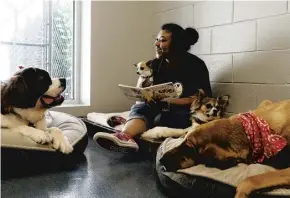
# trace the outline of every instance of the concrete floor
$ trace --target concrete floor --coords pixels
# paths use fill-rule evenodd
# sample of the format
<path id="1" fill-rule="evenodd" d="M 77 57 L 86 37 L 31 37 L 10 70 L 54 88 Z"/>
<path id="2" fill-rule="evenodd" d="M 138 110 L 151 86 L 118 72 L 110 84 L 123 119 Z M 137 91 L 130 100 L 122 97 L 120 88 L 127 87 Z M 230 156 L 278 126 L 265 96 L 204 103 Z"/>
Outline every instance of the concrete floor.
<path id="1" fill-rule="evenodd" d="M 89 142 L 83 157 L 78 161 L 76 166 L 72 169 L 67 170 L 63 168 L 59 170 L 39 172 L 36 174 L 26 174 L 25 176 L 2 179 L 1 192 L 3 198 L 44 198 L 48 197 L 67 198 L 78 198 L 80 197 L 89 198 L 161 198 L 165 197 L 158 189 L 156 183 L 156 177 L 154 171 L 154 161 L 147 156 L 135 155 L 135 156 L 109 152 L 103 150 L 96 146 L 91 137 L 89 137 Z"/>

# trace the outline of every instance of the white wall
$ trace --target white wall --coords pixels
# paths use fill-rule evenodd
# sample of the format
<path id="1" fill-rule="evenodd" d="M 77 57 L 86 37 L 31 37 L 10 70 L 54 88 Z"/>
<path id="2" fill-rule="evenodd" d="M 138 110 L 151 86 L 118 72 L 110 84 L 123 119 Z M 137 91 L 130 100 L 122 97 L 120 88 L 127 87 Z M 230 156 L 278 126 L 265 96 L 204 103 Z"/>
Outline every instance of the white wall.
<path id="1" fill-rule="evenodd" d="M 79 107 L 62 107 L 56 109 L 76 115 L 85 115 L 90 112 L 105 112 L 124 111 L 128 109 L 132 103 L 126 99 L 117 87 L 118 83 L 135 84 L 137 79 L 132 63 L 142 60 L 146 60 L 154 56 L 153 40 L 161 24 L 168 22 L 174 22 L 186 27 L 196 27 L 200 34 L 199 42 L 191 49 L 192 53 L 196 54 L 205 61 L 210 72 L 210 77 L 214 94 L 229 94 L 231 98 L 231 103 L 228 110 L 235 113 L 255 108 L 262 99 L 280 100 L 290 98 L 290 3 L 286 1 L 214 1 L 189 1 L 117 2 L 106 2 L 92 1 L 91 14 L 91 82 L 91 96 L 90 105 Z"/>
<path id="2" fill-rule="evenodd" d="M 229 94 L 231 97 L 231 103 L 228 110 L 235 113 L 249 110 L 254 108 L 264 99 L 281 100 L 290 98 L 290 11 L 289 1 L 278 1 L 211 1 L 189 2 L 158 2 L 157 10 L 155 10 L 156 28 L 165 22 L 175 22 L 181 24 L 184 28 L 189 26 L 197 28 L 200 34 L 200 41 L 192 48 L 191 52 L 202 58 L 206 63 L 210 73 L 210 77 L 214 94 Z"/>
<path id="3" fill-rule="evenodd" d="M 90 112 L 115 112 L 128 110 L 133 101 L 128 101 L 118 88 L 119 83 L 131 85 L 136 85 L 137 77 L 133 64 L 142 60 L 148 60 L 154 57 L 153 38 L 151 34 L 153 26 L 152 23 L 154 2 L 110 2 L 92 1 L 91 6 L 91 55 L 90 60 L 86 63 L 85 68 L 90 70 L 90 86 L 84 86 L 83 89 L 89 89 L 91 86 L 90 95 L 90 104 L 86 104 L 76 107 L 59 107 L 54 110 L 66 112 L 78 116 L 83 116 Z M 84 95 L 87 92 L 83 91 Z"/>

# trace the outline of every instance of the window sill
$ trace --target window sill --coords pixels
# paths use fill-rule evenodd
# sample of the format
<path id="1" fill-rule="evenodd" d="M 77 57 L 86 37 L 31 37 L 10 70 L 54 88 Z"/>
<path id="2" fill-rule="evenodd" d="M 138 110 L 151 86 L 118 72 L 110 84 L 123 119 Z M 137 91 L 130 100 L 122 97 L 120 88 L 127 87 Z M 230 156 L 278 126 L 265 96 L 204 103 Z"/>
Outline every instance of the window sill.
<path id="1" fill-rule="evenodd" d="M 71 108 L 75 107 L 77 108 L 78 107 L 90 107 L 90 105 L 86 104 L 63 104 L 60 106 L 54 108 L 64 108 L 71 107 L 69 108 L 73 107 Z"/>
<path id="2" fill-rule="evenodd" d="M 50 110 L 54 111 L 57 111 L 62 112 L 76 116 L 86 116 L 88 113 L 93 112 L 92 106 L 88 104 L 63 104 L 63 105 L 56 107 L 55 107 Z"/>

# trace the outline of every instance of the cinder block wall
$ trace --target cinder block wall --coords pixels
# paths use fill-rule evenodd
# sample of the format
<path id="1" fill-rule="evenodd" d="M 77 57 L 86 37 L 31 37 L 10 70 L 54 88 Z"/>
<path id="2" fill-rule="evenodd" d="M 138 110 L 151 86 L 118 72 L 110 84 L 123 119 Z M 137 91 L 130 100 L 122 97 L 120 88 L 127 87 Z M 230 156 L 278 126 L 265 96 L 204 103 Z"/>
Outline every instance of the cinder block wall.
<path id="1" fill-rule="evenodd" d="M 216 1 L 182 2 L 156 2 L 155 9 L 155 17 L 156 21 L 154 34 L 159 31 L 160 25 L 166 22 L 174 22 L 186 27 L 190 26 L 196 28 L 200 34 L 199 42 L 190 51 L 197 55 L 205 61 L 209 70 L 213 91 L 215 96 L 221 94 L 229 94 L 231 97 L 230 105 L 228 109 L 229 114 L 252 110 L 263 100 L 268 99 L 276 101 L 290 98 L 290 4 L 288 0 L 280 1 Z"/>

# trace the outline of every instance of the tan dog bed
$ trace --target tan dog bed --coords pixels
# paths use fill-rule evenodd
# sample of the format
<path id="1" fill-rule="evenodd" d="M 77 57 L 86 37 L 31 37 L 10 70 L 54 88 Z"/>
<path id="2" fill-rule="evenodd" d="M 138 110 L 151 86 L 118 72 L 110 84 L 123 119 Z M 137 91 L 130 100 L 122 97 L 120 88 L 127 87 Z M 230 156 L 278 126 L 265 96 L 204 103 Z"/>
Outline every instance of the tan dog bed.
<path id="1" fill-rule="evenodd" d="M 74 161 L 82 156 L 88 143 L 87 129 L 83 121 L 71 115 L 59 112 L 50 111 L 46 116 L 48 127 L 58 127 L 68 139 L 74 149 L 72 153 L 68 155 L 64 154 L 55 150 L 48 145 L 42 145 L 36 143 L 27 137 L 23 136 L 19 133 L 12 132 L 7 129 L 1 129 L 1 156 L 2 174 L 2 178 L 13 176 L 17 176 L 25 174 L 38 172 L 42 173 L 46 170 L 49 170 L 63 168 L 67 168 L 71 166 L 75 166 L 78 162 Z"/>
<path id="2" fill-rule="evenodd" d="M 235 191 L 235 187 L 244 179 L 251 176 L 275 170 L 275 168 L 266 165 L 258 164 L 253 164 L 249 165 L 245 164 L 237 164 L 239 165 L 225 170 L 221 170 L 216 168 L 212 168 L 201 165 L 194 166 L 186 169 L 179 170 L 176 172 L 167 172 L 164 167 L 160 162 L 160 160 L 164 154 L 177 146 L 182 142 L 182 138 L 175 139 L 171 138 L 167 138 L 161 145 L 157 151 L 156 164 L 156 168 L 158 176 L 160 183 L 165 190 L 170 194 L 170 197 L 173 197 L 174 192 L 178 192 L 178 197 L 185 197 L 189 196 L 202 198 L 203 197 L 234 197 Z M 290 189 L 282 188 L 275 188 L 273 190 L 261 193 L 257 192 L 253 194 L 259 197 L 272 197 L 281 196 L 290 197 Z"/>
<path id="3" fill-rule="evenodd" d="M 121 117 L 125 119 L 127 119 L 129 116 L 130 111 L 126 111 L 124 112 L 106 113 L 99 113 L 95 112 L 89 113 L 87 115 L 87 119 L 90 121 L 98 124 L 112 130 L 118 130 L 120 131 L 124 125 L 125 124 L 122 124 L 114 126 L 110 125 L 108 122 L 109 119 L 115 116 Z"/>
<path id="4" fill-rule="evenodd" d="M 64 135 L 66 136 L 73 147 L 79 143 L 83 138 L 87 138 L 86 136 L 87 132 L 85 124 L 79 119 L 71 115 L 59 112 L 52 111 L 47 113 L 46 118 L 48 127 L 56 127 L 60 128 Z M 48 145 L 44 145 L 38 144 L 32 140 L 28 138 L 23 136 L 19 133 L 10 132 L 10 129 L 1 129 L 1 147 L 4 148 L 25 149 L 29 150 L 33 150 L 46 151 L 55 152 L 55 150 Z M 83 150 L 78 150 L 74 152 L 83 152 Z"/>

